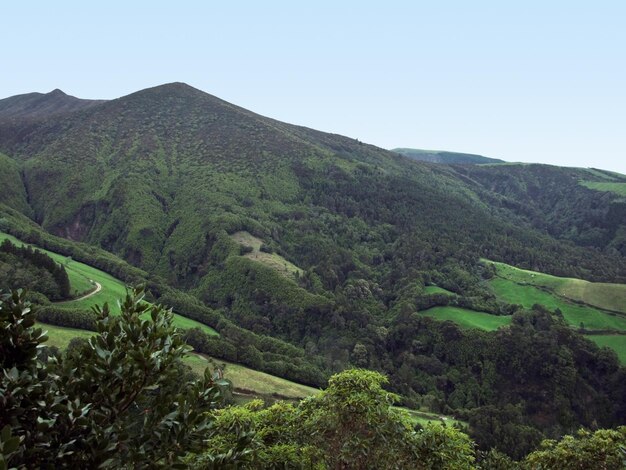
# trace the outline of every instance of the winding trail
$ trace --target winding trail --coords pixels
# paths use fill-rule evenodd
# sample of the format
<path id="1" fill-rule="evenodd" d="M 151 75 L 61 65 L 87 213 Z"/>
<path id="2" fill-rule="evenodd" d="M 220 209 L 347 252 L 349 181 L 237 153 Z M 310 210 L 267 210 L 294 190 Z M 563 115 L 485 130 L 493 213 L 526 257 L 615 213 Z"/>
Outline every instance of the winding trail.
<path id="1" fill-rule="evenodd" d="M 95 285 L 96 285 L 96 289 L 89 293 L 85 295 L 75 299 L 70 300 L 72 301 L 78 301 L 86 299 L 96 294 L 101 291 L 102 287 L 103 286 L 99 283 L 94 281 Z"/>

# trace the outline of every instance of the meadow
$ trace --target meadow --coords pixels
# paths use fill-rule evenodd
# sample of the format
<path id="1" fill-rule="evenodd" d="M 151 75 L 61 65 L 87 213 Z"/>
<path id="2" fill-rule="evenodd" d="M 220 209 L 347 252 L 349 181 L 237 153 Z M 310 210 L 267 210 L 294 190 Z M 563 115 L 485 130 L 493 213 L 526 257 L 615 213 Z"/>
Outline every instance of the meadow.
<path id="1" fill-rule="evenodd" d="M 126 296 L 127 286 L 116 278 L 100 270 L 62 255 L 31 245 L 35 248 L 47 254 L 60 264 L 64 266 L 68 275 L 72 291 L 81 295 L 96 289 L 96 283 L 102 286 L 100 291 L 87 297 L 58 303 L 56 304 L 82 308 L 88 310 L 97 305 L 109 304 L 113 313 L 119 312 L 118 301 Z M 213 328 L 196 321 L 174 313 L 174 325 L 180 328 L 186 329 L 198 327 L 208 334 L 213 335 L 219 334 Z M 0 242 L 6 239 L 19 246 L 25 245 L 21 240 L 0 231 Z"/>
<path id="2" fill-rule="evenodd" d="M 502 263 L 483 260 L 485 264 L 491 264 L 495 266 L 498 277 L 512 281 L 518 284 L 522 284 L 545 288 L 557 295 L 573 301 L 582 303 L 603 309 L 617 312 L 626 313 L 626 285 L 622 284 L 589 282 L 581 279 L 558 277 L 543 273 L 521 269 Z"/>
<path id="3" fill-rule="evenodd" d="M 435 285 L 431 285 L 429 286 L 425 286 L 424 289 L 424 293 L 427 294 L 439 294 L 456 295 L 456 294 L 444 288 Z"/>
<path id="4" fill-rule="evenodd" d="M 261 263 L 271 268 L 288 277 L 293 278 L 296 274 L 300 275 L 304 272 L 298 267 L 281 256 L 276 253 L 271 253 L 260 250 L 264 243 L 262 240 L 245 231 L 239 231 L 231 235 L 231 238 L 240 245 L 252 250 L 244 255 L 245 257 Z"/>
<path id="5" fill-rule="evenodd" d="M 568 301 L 540 288 L 529 285 L 521 285 L 509 280 L 496 277 L 489 281 L 489 285 L 500 299 L 512 304 L 519 304 L 526 308 L 530 308 L 535 304 L 539 304 L 551 310 L 559 309 L 567 323 L 576 328 L 583 327 L 590 330 L 609 330 L 626 331 L 626 317 L 602 311 L 596 308 L 578 304 Z"/>
<path id="6" fill-rule="evenodd" d="M 551 310 L 559 309 L 567 323 L 575 328 L 583 328 L 589 332 L 586 337 L 602 347 L 608 347 L 615 351 L 620 361 L 626 365 L 626 334 L 606 334 L 607 329 L 622 333 L 626 332 L 626 315 L 621 314 L 626 311 L 626 285 L 602 283 L 594 283 L 579 279 L 557 277 L 543 273 L 520 269 L 505 264 L 482 260 L 496 266 L 496 276 L 489 281 L 489 285 L 499 299 L 528 308 L 535 304 L 539 304 Z M 593 330 L 606 332 L 602 334 L 593 334 Z"/>
<path id="7" fill-rule="evenodd" d="M 622 182 L 604 182 L 588 181 L 584 181 L 580 183 L 590 189 L 599 191 L 612 192 L 617 194 L 621 196 L 626 196 L 626 183 Z"/>
<path id="8" fill-rule="evenodd" d="M 435 307 L 420 312 L 420 314 L 442 321 L 451 320 L 462 328 L 469 329 L 474 328 L 489 331 L 495 330 L 501 326 L 509 324 L 511 320 L 511 316 L 498 316 L 483 312 L 480 312 L 458 307 L 445 306 Z"/>
<path id="9" fill-rule="evenodd" d="M 219 365 L 224 371 L 224 377 L 232 381 L 236 389 L 243 392 L 260 395 L 269 395 L 276 394 L 288 399 L 299 399 L 316 394 L 320 390 L 303 385 L 262 372 L 251 369 L 241 365 L 199 354 L 191 353 L 183 361 L 197 374 L 202 375 L 207 367 L 214 368 Z M 78 329 L 61 327 L 42 323 L 38 323 L 39 327 L 48 332 L 48 340 L 45 344 L 49 346 L 54 346 L 62 350 L 66 349 L 72 339 L 78 337 L 87 339 L 96 333 L 90 331 Z"/>

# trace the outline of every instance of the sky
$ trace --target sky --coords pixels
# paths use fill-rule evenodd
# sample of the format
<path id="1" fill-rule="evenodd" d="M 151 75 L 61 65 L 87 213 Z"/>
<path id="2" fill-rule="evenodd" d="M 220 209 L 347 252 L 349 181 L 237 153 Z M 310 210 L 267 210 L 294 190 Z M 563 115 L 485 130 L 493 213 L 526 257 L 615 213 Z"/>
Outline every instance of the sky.
<path id="1" fill-rule="evenodd" d="M 480 1 L 378 1 L 211 1 L 141 2 L 34 1 L 24 0 L 0 3 L 4 42 L 0 64 L 0 98 L 34 91 L 47 92 L 57 88 L 77 97 L 111 99 L 166 82 L 180 81 L 248 109 L 276 119 L 344 135 L 385 148 L 406 147 L 475 153 L 510 161 L 541 162 L 564 166 L 595 167 L 626 173 L 626 1 Z"/>

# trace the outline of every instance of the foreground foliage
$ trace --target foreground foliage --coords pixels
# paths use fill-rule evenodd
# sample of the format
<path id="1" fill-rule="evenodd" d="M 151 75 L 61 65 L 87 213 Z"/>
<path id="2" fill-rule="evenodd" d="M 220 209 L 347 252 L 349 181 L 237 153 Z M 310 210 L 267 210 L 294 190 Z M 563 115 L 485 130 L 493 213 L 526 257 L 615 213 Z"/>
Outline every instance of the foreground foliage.
<path id="1" fill-rule="evenodd" d="M 407 414 L 391 407 L 398 398 L 381 388 L 388 380 L 378 372 L 352 369 L 331 377 L 326 390 L 295 405 L 278 403 L 266 408 L 259 399 L 244 405 L 215 411 L 216 436 L 209 440 L 207 452 L 192 462 L 194 467 L 204 469 L 214 454 L 224 453 L 235 445 L 237 437 L 244 429 L 255 433 L 251 446 L 252 450 L 240 464 L 242 468 L 336 468 L 364 469 L 377 468 L 400 469 L 471 469 L 474 458 L 473 445 L 468 436 L 456 429 L 438 424 L 428 424 L 423 428 L 415 429 Z"/>
<path id="2" fill-rule="evenodd" d="M 581 431 L 575 436 L 566 436 L 560 441 L 544 441 L 539 449 L 517 462 L 495 450 L 475 453 L 473 441 L 458 429 L 437 424 L 413 425 L 407 414 L 392 407 L 399 397 L 382 389 L 387 380 L 381 373 L 354 368 L 331 377 L 326 390 L 295 405 L 281 402 L 267 407 L 260 401 L 219 409 L 222 393 L 229 383 L 213 379 L 207 370 L 203 378 L 193 377 L 180 361 L 190 349 L 173 326 L 171 312 L 144 302 L 140 290 L 125 298 L 119 316 L 111 316 L 107 305 L 97 309 L 97 334 L 88 340 L 74 340 L 64 354 L 41 346 L 48 338 L 35 324 L 35 315 L 20 290 L 0 296 L 0 468 L 191 468 L 362 469 L 555 469 L 578 468 L 605 470 L 621 468 L 626 462 L 626 426 L 613 430 Z M 506 439 L 528 441 L 528 436 L 513 427 Z M 509 421 L 511 410 L 493 408 L 491 413 Z M 139 318 L 149 313 L 149 320 Z"/>
<path id="3" fill-rule="evenodd" d="M 34 327 L 35 316 L 20 292 L 3 295 L 0 301 L 2 380 L 0 384 L 0 423 L 4 458 L 12 466 L 27 468 L 55 468 L 61 466 L 76 468 L 117 468 L 126 465 L 137 468 L 175 464 L 183 454 L 199 447 L 210 423 L 210 417 L 203 412 L 215 407 L 220 395 L 219 388 L 208 374 L 200 380 L 192 380 L 184 374 L 180 360 L 189 349 L 173 327 L 171 313 L 158 306 L 147 305 L 139 291 L 125 298 L 120 316 L 111 316 L 107 305 L 98 310 L 97 334 L 87 342 L 80 342 L 63 355 L 42 352 L 41 345 L 47 338 L 40 328 Z M 145 313 L 151 314 L 149 321 L 138 318 Z"/>

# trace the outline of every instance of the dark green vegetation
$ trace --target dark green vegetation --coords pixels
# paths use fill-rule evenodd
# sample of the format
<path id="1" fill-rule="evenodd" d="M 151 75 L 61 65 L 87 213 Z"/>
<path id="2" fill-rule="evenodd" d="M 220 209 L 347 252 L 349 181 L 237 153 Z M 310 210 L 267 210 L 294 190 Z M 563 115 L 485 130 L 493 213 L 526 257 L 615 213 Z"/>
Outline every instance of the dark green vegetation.
<path id="1" fill-rule="evenodd" d="M 607 172 L 536 165 L 437 165 L 416 161 L 357 141 L 267 119 L 182 84 L 169 84 L 110 101 L 63 111 L 64 95 L 56 96 L 55 111 L 0 116 L 0 178 L 10 184 L 0 194 L 0 229 L 23 240 L 101 270 L 130 285 L 147 284 L 151 296 L 184 316 L 216 329 L 220 337 L 211 337 L 200 329 L 187 330 L 184 338 L 198 351 L 313 386 L 322 386 L 330 375 L 352 366 L 376 369 L 389 377 L 391 390 L 402 395 L 403 404 L 457 416 L 470 423 L 470 432 L 484 450 L 494 446 L 519 457 L 545 436 L 557 438 L 582 426 L 608 427 L 624 423 L 624 373 L 614 353 L 583 338 L 556 314 L 528 304 L 526 310 L 495 294 L 485 279 L 484 258 L 553 275 L 614 284 L 626 283 L 626 202 L 617 194 L 588 188 L 582 182 L 621 182 L 622 176 Z M 430 308 L 462 309 L 486 313 L 511 326 L 484 332 L 426 318 Z M 95 322 L 88 312 L 48 306 L 39 312 L 59 326 L 84 327 Z M 26 105 L 26 97 L 15 97 L 11 106 Z"/>
<path id="2" fill-rule="evenodd" d="M 607 254 L 617 256 L 619 261 L 624 264 L 623 258 L 626 253 L 626 198 L 607 190 L 605 183 L 626 183 L 626 176 L 615 173 L 592 169 L 563 168 L 545 165 L 496 165 L 492 166 L 472 166 L 456 167 L 457 171 L 473 184 L 482 200 L 499 209 L 500 213 L 508 217 L 512 215 L 523 225 L 529 225 L 559 239 L 568 240 L 578 245 L 598 248 Z M 561 276 L 595 280 L 582 272 L 574 276 L 563 270 L 546 269 L 532 258 L 510 264 Z M 608 280 L 616 282 L 616 278 L 609 275 Z"/>
<path id="3" fill-rule="evenodd" d="M 61 300 L 70 298 L 70 282 L 65 268 L 54 261 L 51 257 L 39 250 L 34 250 L 30 247 L 23 247 L 17 246 L 5 239 L 0 245 L 0 290 L 8 290 L 23 287 L 42 294 L 50 300 Z"/>
<path id="4" fill-rule="evenodd" d="M 626 428 L 589 432 L 580 430 L 576 437 L 566 436 L 561 442 L 544 441 L 539 449 L 518 463 L 496 451 L 476 453 L 469 437 L 455 428 L 437 424 L 413 425 L 408 415 L 392 407 L 397 398 L 382 387 L 388 382 L 380 373 L 364 370 L 349 370 L 330 378 L 327 390 L 294 405 L 281 402 L 268 406 L 258 399 L 241 406 L 224 407 L 233 384 L 206 369 L 201 377 L 192 373 L 182 362 L 189 350 L 165 308 L 148 305 L 137 290 L 121 303 L 121 315 L 111 316 L 106 306 L 98 309 L 97 332 L 92 338 L 74 340 L 65 352 L 42 347 L 48 338 L 35 325 L 35 314 L 18 291 L 0 296 L 0 370 L 0 469 L 15 468 L 241 468 L 248 469 L 277 468 L 357 469 L 380 468 L 438 470 L 568 468 L 582 464 L 589 469 L 618 468 L 625 460 Z"/>
<path id="5" fill-rule="evenodd" d="M 112 468 L 148 466 L 152 462 L 170 466 L 188 451 L 200 451 L 210 420 L 205 413 L 214 407 L 220 395 L 219 383 L 214 383 L 208 373 L 200 380 L 186 376 L 180 361 L 188 349 L 172 325 L 172 318 L 162 308 L 145 304 L 140 296 L 125 298 L 120 316 L 112 317 L 106 306 L 98 312 L 97 335 L 87 341 L 79 341 L 61 357 L 52 351 L 40 351 L 40 345 L 47 339 L 39 328 L 35 328 L 35 315 L 17 292 L 1 296 L 0 302 L 0 353 L 2 372 L 0 387 L 1 467 L 38 468 Z M 151 320 L 140 320 L 142 314 L 148 314 Z M 53 356 L 52 360 L 46 360 L 45 354 Z"/>
<path id="6" fill-rule="evenodd" d="M 46 94 L 38 93 L 32 93 L 14 96 L 6 99 L 0 100 L 0 119 L 13 120 L 36 120 L 39 118 L 46 118 L 57 115 L 62 115 L 67 113 L 84 109 L 94 106 L 104 102 L 101 100 L 88 100 L 80 99 L 67 95 L 58 89 L 56 89 Z"/>
<path id="7" fill-rule="evenodd" d="M 479 155 L 454 152 L 403 148 L 397 148 L 391 150 L 414 160 L 436 163 L 451 164 L 487 164 L 504 163 L 503 160 L 486 157 Z"/>

